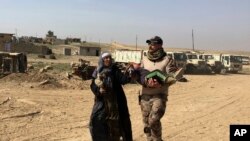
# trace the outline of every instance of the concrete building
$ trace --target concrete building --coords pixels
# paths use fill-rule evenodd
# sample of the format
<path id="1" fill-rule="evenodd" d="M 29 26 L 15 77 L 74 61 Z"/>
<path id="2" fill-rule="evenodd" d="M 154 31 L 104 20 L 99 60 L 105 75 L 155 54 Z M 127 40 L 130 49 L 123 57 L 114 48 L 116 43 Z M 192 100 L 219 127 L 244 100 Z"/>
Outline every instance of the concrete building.
<path id="1" fill-rule="evenodd" d="M 0 33 L 0 52 L 1 50 L 4 51 L 11 51 L 13 39 L 13 37 L 14 39 L 13 34 L 7 33 Z"/>
<path id="2" fill-rule="evenodd" d="M 80 49 L 79 55 L 88 56 L 99 56 L 101 52 L 101 48 L 100 47 L 96 47 L 88 46 L 90 47 L 86 46 L 81 46 Z"/>
<path id="3" fill-rule="evenodd" d="M 52 53 L 51 49 L 50 49 L 46 46 L 37 46 L 32 43 L 28 41 L 29 37 L 22 37 L 20 41 L 21 42 L 17 42 L 15 36 L 12 35 L 14 34 L 6 33 L 0 33 L 0 51 L 7 52 L 25 53 L 43 54 L 44 55 L 50 54 Z M 27 43 L 26 41 L 27 39 Z"/>
<path id="4" fill-rule="evenodd" d="M 66 38 L 65 43 L 66 44 L 77 43 L 81 43 L 81 39 L 79 38 Z"/>
<path id="5" fill-rule="evenodd" d="M 64 48 L 64 55 L 71 56 L 71 48 Z"/>
<path id="6" fill-rule="evenodd" d="M 7 33 L 0 33 L 0 43 L 11 42 L 13 37 L 13 34 Z"/>
<path id="7" fill-rule="evenodd" d="M 17 73 L 15 72 L 23 73 L 27 71 L 27 58 L 26 54 L 22 53 L 12 53 L 4 52 L 0 52 L 0 73 Z"/>

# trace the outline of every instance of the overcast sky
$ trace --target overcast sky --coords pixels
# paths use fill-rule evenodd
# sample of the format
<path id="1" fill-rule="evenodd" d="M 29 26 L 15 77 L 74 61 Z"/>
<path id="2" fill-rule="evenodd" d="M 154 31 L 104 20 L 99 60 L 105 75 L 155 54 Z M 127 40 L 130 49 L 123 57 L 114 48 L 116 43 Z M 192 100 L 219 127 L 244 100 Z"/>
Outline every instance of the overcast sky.
<path id="1" fill-rule="evenodd" d="M 194 31 L 195 48 L 207 50 L 233 50 L 250 51 L 250 0 L 1 0 L 0 9 L 0 33 L 17 33 L 18 36 L 31 36 L 44 37 L 48 30 L 52 30 L 59 38 L 76 37 L 89 41 L 96 42 L 104 42 L 109 43 L 112 41 L 128 44 L 135 45 L 137 34 L 138 38 L 138 44 L 146 46 L 145 40 L 155 35 L 157 35 L 163 38 L 165 47 L 188 48 L 192 48 L 192 28 Z"/>

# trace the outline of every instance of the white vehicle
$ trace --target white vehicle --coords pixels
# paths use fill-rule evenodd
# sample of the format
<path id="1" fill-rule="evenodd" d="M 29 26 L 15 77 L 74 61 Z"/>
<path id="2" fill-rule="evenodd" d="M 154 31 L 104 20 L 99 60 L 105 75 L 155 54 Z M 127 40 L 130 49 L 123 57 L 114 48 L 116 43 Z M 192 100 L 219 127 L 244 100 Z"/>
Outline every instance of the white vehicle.
<path id="1" fill-rule="evenodd" d="M 199 54 L 195 53 L 186 53 L 187 59 L 186 71 L 184 72 L 189 73 L 211 73 L 211 70 L 206 63 L 207 62 L 203 59 L 200 59 L 199 56 Z"/>
<path id="2" fill-rule="evenodd" d="M 122 49 L 118 50 L 115 50 L 112 56 L 115 62 L 116 63 L 117 63 L 119 67 L 123 70 L 126 68 L 127 64 L 131 63 L 135 63 L 140 64 L 142 59 L 144 55 L 144 51 L 142 50 L 133 50 Z"/>
<path id="3" fill-rule="evenodd" d="M 250 57 L 248 56 L 246 56 L 242 55 L 242 61 L 243 65 L 249 65 L 250 63 Z"/>
<path id="4" fill-rule="evenodd" d="M 242 56 L 238 55 L 226 54 L 222 54 L 221 57 L 221 61 L 224 66 L 224 68 L 225 68 L 227 72 L 232 72 L 237 73 L 237 72 L 242 70 Z"/>
<path id="5" fill-rule="evenodd" d="M 167 52 L 167 54 L 170 58 L 174 59 L 175 63 L 178 68 L 184 68 L 182 69 L 186 70 L 187 61 L 187 57 L 185 53 L 181 52 Z"/>
<path id="6" fill-rule="evenodd" d="M 140 63 L 142 59 L 143 53 L 143 51 L 141 50 L 115 50 L 113 58 L 114 58 L 115 62 L 130 63 L 128 62 Z"/>
<path id="7" fill-rule="evenodd" d="M 220 60 L 220 59 L 219 55 L 211 54 L 202 54 L 198 57 L 201 59 L 205 60 L 208 66 L 209 68 L 210 66 L 211 71 L 213 71 L 215 73 L 220 73 L 223 68 L 223 66 Z"/>

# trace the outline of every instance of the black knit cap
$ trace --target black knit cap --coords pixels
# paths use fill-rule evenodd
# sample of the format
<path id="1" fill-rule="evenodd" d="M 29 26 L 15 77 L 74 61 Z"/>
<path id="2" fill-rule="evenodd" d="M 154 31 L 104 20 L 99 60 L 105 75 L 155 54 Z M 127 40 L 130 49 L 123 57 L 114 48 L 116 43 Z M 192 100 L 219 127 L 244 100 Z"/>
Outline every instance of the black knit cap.
<path id="1" fill-rule="evenodd" d="M 151 44 L 161 44 L 162 45 L 163 44 L 163 40 L 158 36 L 155 36 L 151 38 L 147 40 L 146 39 L 146 43 Z"/>

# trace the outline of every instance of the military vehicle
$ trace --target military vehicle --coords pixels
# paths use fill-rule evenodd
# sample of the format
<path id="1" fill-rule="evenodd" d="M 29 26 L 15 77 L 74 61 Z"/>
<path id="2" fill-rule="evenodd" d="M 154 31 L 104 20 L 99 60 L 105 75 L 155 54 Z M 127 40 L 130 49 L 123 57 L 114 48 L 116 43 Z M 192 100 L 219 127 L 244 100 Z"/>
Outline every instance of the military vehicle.
<path id="1" fill-rule="evenodd" d="M 118 65 L 120 69 L 125 70 L 129 63 L 135 63 L 140 64 L 142 59 L 144 55 L 144 51 L 142 50 L 135 50 L 121 49 L 117 50 L 119 49 L 115 50 L 113 54 L 112 55 L 113 58 L 115 63 L 117 63 L 117 65 Z"/>
<path id="2" fill-rule="evenodd" d="M 242 61 L 243 65 L 249 65 L 250 63 L 250 57 L 248 56 L 242 55 Z"/>
<path id="3" fill-rule="evenodd" d="M 211 73 L 212 70 L 210 68 L 207 64 L 205 60 L 204 59 L 200 59 L 199 56 L 201 54 L 196 53 L 188 52 L 190 53 L 186 53 L 187 58 L 187 62 L 186 69 L 185 73 Z"/>
<path id="4" fill-rule="evenodd" d="M 237 72 L 242 70 L 242 56 L 238 55 L 226 54 L 222 54 L 220 60 L 221 58 L 221 61 L 226 71 L 228 72 L 239 73 Z"/>
<path id="5" fill-rule="evenodd" d="M 207 65 L 212 72 L 217 73 L 221 73 L 221 71 L 223 68 L 222 61 L 221 63 L 220 58 L 216 57 L 219 55 L 211 54 L 203 54 L 199 55 L 199 58 L 205 60 Z"/>
<path id="6" fill-rule="evenodd" d="M 174 59 L 175 63 L 178 68 L 183 68 L 184 72 L 186 69 L 187 61 L 187 57 L 185 53 L 183 52 L 167 52 L 167 54 L 170 58 Z"/>

